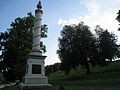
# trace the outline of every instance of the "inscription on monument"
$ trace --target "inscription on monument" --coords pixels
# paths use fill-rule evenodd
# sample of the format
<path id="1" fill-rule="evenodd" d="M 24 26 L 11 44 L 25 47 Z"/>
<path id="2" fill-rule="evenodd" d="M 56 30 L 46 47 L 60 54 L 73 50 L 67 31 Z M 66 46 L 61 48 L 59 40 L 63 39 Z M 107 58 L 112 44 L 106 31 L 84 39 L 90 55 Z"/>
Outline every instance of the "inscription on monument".
<path id="1" fill-rule="evenodd" d="M 32 67 L 32 74 L 41 74 L 41 65 L 39 65 L 33 64 Z"/>

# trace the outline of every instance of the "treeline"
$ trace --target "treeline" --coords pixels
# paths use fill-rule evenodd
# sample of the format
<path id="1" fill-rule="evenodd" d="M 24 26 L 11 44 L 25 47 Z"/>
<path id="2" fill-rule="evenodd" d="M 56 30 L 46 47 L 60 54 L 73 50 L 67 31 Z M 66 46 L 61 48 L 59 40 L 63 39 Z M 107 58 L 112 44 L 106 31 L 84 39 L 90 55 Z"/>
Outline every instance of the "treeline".
<path id="1" fill-rule="evenodd" d="M 67 74 L 69 73 L 71 69 L 75 69 L 79 66 L 85 67 L 86 69 L 86 73 L 89 74 L 90 74 L 90 63 L 93 66 L 99 65 L 101 66 L 109 64 L 111 61 L 115 59 L 120 57 L 120 45 L 117 44 L 117 37 L 114 33 L 110 32 L 106 29 L 101 28 L 100 26 L 96 26 L 96 28 L 94 30 L 95 33 L 93 34 L 90 29 L 89 26 L 83 24 L 85 23 L 82 22 L 77 25 L 66 25 L 64 26 L 62 32 L 61 30 L 61 35 L 58 40 L 59 42 L 59 50 L 58 48 L 57 52 L 61 61 L 61 70 L 65 71 L 66 75 Z"/>
<path id="2" fill-rule="evenodd" d="M 56 63 L 52 65 L 47 65 L 45 68 L 45 74 L 48 75 L 58 71 L 60 71 L 60 63 Z"/>
<path id="3" fill-rule="evenodd" d="M 103 66 L 107 65 L 115 59 L 120 57 L 120 46 L 117 42 L 117 36 L 112 32 L 110 32 L 106 29 L 104 29 L 97 25 L 93 32 L 91 32 L 90 28 L 82 22 L 77 25 L 65 25 L 61 31 L 61 34 L 59 38 L 58 39 L 59 44 L 58 45 L 59 49 L 57 50 L 57 54 L 58 54 L 61 61 L 61 63 L 60 68 L 63 72 L 64 70 L 67 75 L 69 73 L 71 69 L 75 69 L 79 66 L 86 68 L 86 73 L 89 74 L 90 74 L 90 65 L 94 67 L 97 65 Z M 116 19 L 120 24 L 120 9 L 117 14 L 119 15 L 116 18 Z M 120 28 L 118 28 L 118 31 L 120 31 Z M 94 31 L 94 35 L 93 33 Z"/>

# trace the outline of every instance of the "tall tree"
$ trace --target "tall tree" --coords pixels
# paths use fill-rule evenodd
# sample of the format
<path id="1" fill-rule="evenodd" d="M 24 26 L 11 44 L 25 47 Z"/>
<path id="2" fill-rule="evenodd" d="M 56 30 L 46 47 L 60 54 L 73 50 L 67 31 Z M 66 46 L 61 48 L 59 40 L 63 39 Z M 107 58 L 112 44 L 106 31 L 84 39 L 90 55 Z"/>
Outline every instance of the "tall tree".
<path id="1" fill-rule="evenodd" d="M 27 58 L 27 56 L 29 53 L 32 47 L 32 32 L 34 24 L 34 16 L 30 13 L 29 12 L 27 17 L 20 18 L 16 18 L 14 22 L 11 23 L 11 28 L 6 31 L 5 33 L 1 33 L 0 36 L 0 51 L 2 51 L 1 58 L 2 59 L 1 63 L 4 64 L 4 67 L 2 67 L 2 70 L 4 70 L 4 74 L 7 80 L 11 81 L 12 80 L 19 79 L 17 80 L 21 79 L 21 78 L 24 74 L 25 67 Z M 42 29 L 41 30 L 42 32 L 41 37 L 47 37 L 47 25 L 42 25 Z M 41 52 L 45 52 L 46 51 L 45 46 L 41 41 L 41 50 L 42 48 Z"/>
<path id="2" fill-rule="evenodd" d="M 95 30 L 97 35 L 98 35 L 98 40 L 97 38 L 98 42 L 98 48 L 97 46 L 98 50 L 97 48 L 99 55 L 99 61 L 98 62 L 102 64 L 103 64 L 106 62 L 106 58 L 108 61 L 113 61 L 111 60 L 119 56 L 119 45 L 117 43 L 117 39 L 115 34 L 113 33 L 109 33 L 108 30 L 105 30 L 103 29 L 99 26 L 97 26 Z"/>
<path id="3" fill-rule="evenodd" d="M 93 49 L 95 46 L 95 39 L 91 32 L 90 31 L 89 27 L 82 22 L 83 23 L 81 23 L 77 25 L 72 25 L 64 26 L 62 31 L 61 32 L 61 37 L 59 37 L 59 50 L 57 52 L 61 61 L 61 69 L 67 73 L 68 74 L 71 69 L 74 68 L 75 68 L 80 65 L 85 66 L 86 70 L 87 70 L 87 74 L 91 73 L 90 72 L 89 63 L 90 59 L 92 64 L 94 62 L 92 60 L 93 56 Z"/>

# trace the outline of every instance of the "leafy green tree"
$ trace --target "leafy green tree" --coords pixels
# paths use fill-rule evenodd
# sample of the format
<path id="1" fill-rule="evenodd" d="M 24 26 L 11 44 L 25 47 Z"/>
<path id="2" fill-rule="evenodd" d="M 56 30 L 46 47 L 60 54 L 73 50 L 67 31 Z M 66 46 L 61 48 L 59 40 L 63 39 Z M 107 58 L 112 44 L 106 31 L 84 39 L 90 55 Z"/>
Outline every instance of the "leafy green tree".
<path id="1" fill-rule="evenodd" d="M 90 63 L 94 63 L 93 59 L 94 55 L 93 50 L 94 52 L 93 48 L 95 48 L 95 41 L 96 41 L 94 36 L 93 35 L 90 31 L 89 27 L 82 22 L 80 24 L 76 25 L 69 25 L 64 26 L 62 31 L 61 32 L 61 38 L 60 36 L 58 40 L 59 42 L 59 50 L 58 48 L 57 52 L 61 61 L 61 69 L 66 72 L 67 75 L 72 68 L 76 69 L 76 67 L 80 65 L 85 67 L 87 71 L 85 72 L 88 74 L 90 74 L 89 61 L 90 61 L 92 62 Z M 93 65 L 95 64 L 93 64 L 91 64 Z"/>
<path id="2" fill-rule="evenodd" d="M 15 19 L 15 21 L 11 23 L 11 28 L 6 31 L 5 33 L 1 33 L 0 36 L 0 50 L 2 53 L 0 57 L 1 57 L 2 61 L 1 63 L 4 64 L 4 68 L 3 66 L 1 70 L 4 70 L 4 75 L 8 81 L 12 81 L 17 79 L 20 80 L 24 74 L 25 67 L 27 58 L 27 56 L 32 48 L 32 32 L 34 24 L 34 16 L 30 13 L 28 13 L 27 17 L 20 18 L 20 17 Z M 42 32 L 41 37 L 43 38 L 47 37 L 47 25 L 42 25 L 42 29 L 41 30 Z M 41 48 L 42 48 L 41 52 L 46 52 L 45 46 L 41 41 Z"/>
<path id="3" fill-rule="evenodd" d="M 90 31 L 89 27 L 83 23 L 81 23 L 77 25 L 68 25 L 64 26 L 62 31 L 61 32 L 61 38 L 60 36 L 58 40 L 59 42 L 59 50 L 58 48 L 57 52 L 61 61 L 61 70 L 65 71 L 67 75 L 69 73 L 71 69 L 75 69 L 80 65 L 85 67 L 86 69 L 86 73 L 89 74 L 90 74 L 90 70 L 89 65 L 90 63 L 92 66 L 99 65 L 106 65 L 107 63 L 107 61 L 112 61 L 114 58 L 119 57 L 120 54 L 119 49 L 119 45 L 117 43 L 117 39 L 115 34 L 114 33 L 110 33 L 106 30 L 103 29 L 98 26 L 95 28 L 96 34 L 97 35 L 93 35 Z"/>
<path id="4" fill-rule="evenodd" d="M 45 68 L 45 74 L 48 75 L 52 73 L 56 72 L 60 70 L 60 63 L 56 63 L 52 65 L 47 65 Z"/>
<path id="5" fill-rule="evenodd" d="M 98 42 L 97 40 L 98 44 L 98 48 L 97 46 L 98 50 L 97 48 L 98 52 L 99 56 L 98 55 L 99 58 L 97 62 L 101 64 L 105 64 L 106 62 L 106 60 L 111 61 L 113 61 L 111 60 L 117 57 L 119 57 L 119 45 L 117 43 L 117 39 L 114 33 L 109 33 L 108 30 L 105 30 L 103 29 L 99 26 L 97 26 L 95 30 L 97 35 L 98 35 L 98 40 L 97 38 Z"/>

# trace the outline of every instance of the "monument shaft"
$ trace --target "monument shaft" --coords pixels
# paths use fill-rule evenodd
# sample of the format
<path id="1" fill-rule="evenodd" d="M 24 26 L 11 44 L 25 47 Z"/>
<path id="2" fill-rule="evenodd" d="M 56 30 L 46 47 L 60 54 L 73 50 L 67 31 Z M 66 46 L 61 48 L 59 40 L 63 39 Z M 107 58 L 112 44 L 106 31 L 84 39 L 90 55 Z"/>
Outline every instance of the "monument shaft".
<path id="1" fill-rule="evenodd" d="M 43 11 L 40 9 L 42 8 L 37 8 L 35 11 L 35 20 L 34 24 L 33 37 L 33 41 L 32 50 L 35 51 L 40 51 L 40 46 L 41 32 L 41 28 L 42 24 L 41 26 L 42 18 Z"/>

